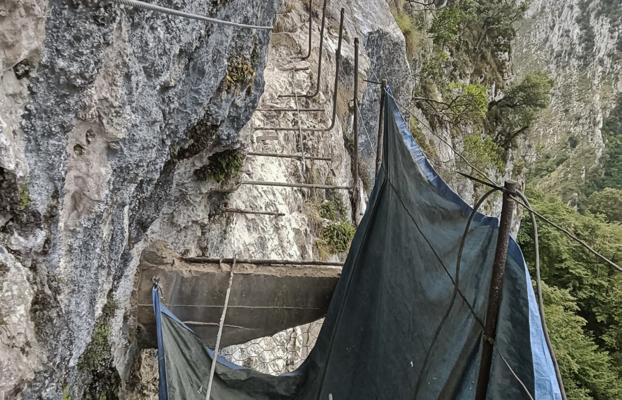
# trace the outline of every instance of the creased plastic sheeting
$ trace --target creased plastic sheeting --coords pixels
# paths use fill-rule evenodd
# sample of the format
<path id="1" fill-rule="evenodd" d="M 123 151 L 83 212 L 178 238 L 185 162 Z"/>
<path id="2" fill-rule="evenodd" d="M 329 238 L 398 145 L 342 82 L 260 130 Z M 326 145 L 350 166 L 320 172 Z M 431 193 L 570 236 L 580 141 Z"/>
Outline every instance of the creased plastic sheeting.
<path id="1" fill-rule="evenodd" d="M 559 384 L 557 380 L 551 354 L 550 353 L 544 337 L 542 324 L 540 318 L 538 306 L 525 260 L 517 243 L 511 237 L 509 248 L 509 255 L 518 265 L 524 265 L 528 289 L 530 332 L 532 354 L 534 366 L 535 384 L 535 399 L 561 399 Z M 394 106 L 393 116 L 397 121 L 397 125 L 402 135 L 404 142 L 417 164 L 421 172 L 431 184 L 447 196 L 460 203 L 470 212 L 472 208 L 449 187 L 440 177 L 433 168 L 409 131 L 398 108 Z"/>
<path id="2" fill-rule="evenodd" d="M 459 245 L 471 208 L 443 182 L 430 165 L 409 132 L 391 96 L 386 96 L 384 120 L 384 158 L 364 217 L 357 231 L 315 347 L 301 367 L 293 373 L 274 377 L 218 360 L 212 396 L 216 400 L 279 399 L 306 400 L 424 399 L 473 399 L 481 353 L 482 326 L 484 318 L 498 228 L 498 220 L 479 214 L 475 216 L 467 238 L 459 276 L 455 265 Z M 512 241 L 507 265 L 487 399 L 557 399 L 556 382 L 550 356 L 544 342 L 535 300 L 523 258 L 517 245 Z M 161 332 L 163 340 L 158 352 L 164 355 L 167 388 L 161 399 L 204 399 L 213 354 L 192 331 L 161 306 Z M 453 296 L 455 281 L 459 284 L 461 296 Z"/>

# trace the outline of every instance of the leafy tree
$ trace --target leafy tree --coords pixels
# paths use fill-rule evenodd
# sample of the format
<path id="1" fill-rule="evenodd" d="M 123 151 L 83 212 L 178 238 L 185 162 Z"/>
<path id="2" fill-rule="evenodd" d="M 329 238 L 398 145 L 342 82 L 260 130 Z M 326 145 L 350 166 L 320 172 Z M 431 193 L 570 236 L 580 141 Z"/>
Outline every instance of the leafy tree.
<path id="1" fill-rule="evenodd" d="M 447 85 L 444 98 L 448 98 L 450 100 L 440 100 L 424 97 L 414 97 L 414 99 L 423 110 L 446 122 L 456 124 L 462 124 L 466 123 L 477 126 L 482 125 L 487 112 L 487 91 L 485 86 L 477 84 L 472 84 L 457 82 L 452 82 Z"/>
<path id="2" fill-rule="evenodd" d="M 453 79 L 462 81 L 466 79 L 480 83 L 489 84 L 495 83 L 499 87 L 503 87 L 505 83 L 511 44 L 516 35 L 515 26 L 526 10 L 526 1 L 516 0 L 454 0 L 436 12 L 433 19 L 428 32 L 434 40 L 434 47 L 446 50 L 451 54 L 453 67 Z"/>
<path id="3" fill-rule="evenodd" d="M 464 152 L 467 158 L 478 167 L 481 169 L 486 169 L 493 166 L 497 171 L 502 171 L 504 166 L 499 147 L 490 137 L 482 135 L 470 135 L 464 138 Z"/>
<path id="4" fill-rule="evenodd" d="M 539 232 L 543 280 L 548 284 L 568 291 L 576 301 L 576 314 L 586 321 L 582 329 L 586 335 L 592 337 L 600 349 L 609 353 L 618 375 L 622 364 L 622 275 L 568 238 L 561 232 L 547 224 L 539 224 Z M 601 217 L 590 214 L 580 214 L 556 198 L 539 193 L 532 195 L 532 206 L 546 216 L 575 233 L 578 237 L 615 262 L 622 260 L 622 225 L 606 223 Z M 523 247 L 529 262 L 533 266 L 533 242 L 530 235 L 532 227 L 529 218 L 524 218 L 519 236 L 519 241 Z M 608 398 L 596 394 L 590 389 L 595 398 Z M 622 398 L 618 395 L 610 398 Z"/>
<path id="5" fill-rule="evenodd" d="M 547 107 L 550 102 L 550 92 L 554 83 L 546 73 L 541 72 L 529 73 L 521 82 L 510 87 L 502 98 L 490 102 L 487 118 L 487 129 L 489 133 L 502 148 L 508 149 L 517 137 L 526 132 L 534 121 L 539 111 Z"/>
<path id="6" fill-rule="evenodd" d="M 482 0 L 477 2 L 477 13 L 481 24 L 477 41 L 475 45 L 476 50 L 483 48 L 490 48 L 497 52 L 510 52 L 511 48 L 511 42 L 516 37 L 515 23 L 521 19 L 528 7 L 528 1 L 504 0 Z"/>
<path id="7" fill-rule="evenodd" d="M 568 290 L 562 289 L 542 284 L 545 304 L 545 313 L 549 332 L 567 394 L 568 400 L 615 399 L 622 398 L 622 382 L 616 371 L 614 363 L 609 354 L 598 346 L 592 337 L 585 333 L 586 320 L 576 314 L 579 310 L 574 298 Z"/>
<path id="8" fill-rule="evenodd" d="M 477 18 L 476 11 L 476 3 L 471 0 L 463 0 L 446 7 L 440 9 L 435 16 L 428 32 L 432 35 L 436 44 L 443 46 L 457 42 L 460 34 L 464 32 L 470 25 L 474 23 Z"/>
<path id="9" fill-rule="evenodd" d="M 587 209 L 594 214 L 601 214 L 607 217 L 608 221 L 613 222 L 622 222 L 622 189 L 606 188 L 601 191 L 593 193 L 587 200 Z"/>

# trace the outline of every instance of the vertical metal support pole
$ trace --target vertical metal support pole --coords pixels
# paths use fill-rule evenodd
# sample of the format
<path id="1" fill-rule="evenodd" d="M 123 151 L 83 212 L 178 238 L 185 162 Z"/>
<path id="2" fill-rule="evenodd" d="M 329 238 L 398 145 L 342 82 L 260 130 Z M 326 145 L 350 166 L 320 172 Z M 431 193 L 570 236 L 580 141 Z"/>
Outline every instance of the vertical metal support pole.
<path id="1" fill-rule="evenodd" d="M 338 43 L 336 52 L 335 57 L 335 79 L 333 89 L 333 106 L 330 126 L 323 130 L 331 131 L 334 126 L 336 121 L 337 106 L 337 99 L 339 84 L 339 75 L 341 63 L 341 54 L 343 33 L 345 9 L 343 7 L 340 12 L 340 19 L 339 32 Z"/>
<path id="2" fill-rule="evenodd" d="M 317 79 L 316 88 L 312 93 L 299 95 L 299 97 L 312 98 L 318 95 L 320 90 L 320 85 L 322 66 L 323 40 L 324 40 L 325 25 L 327 2 L 327 0 L 324 0 L 320 30 L 320 36 L 319 49 L 318 60 Z M 295 96 L 292 94 L 285 95 L 278 95 L 279 98 L 291 97 Z"/>
<path id="3" fill-rule="evenodd" d="M 345 9 L 341 8 L 340 15 L 339 34 L 337 48 L 335 55 L 335 77 L 333 89 L 333 102 L 331 118 L 331 122 L 329 126 L 325 128 L 304 128 L 303 131 L 308 132 L 323 132 L 332 130 L 336 122 L 337 104 L 337 100 L 339 84 L 339 74 L 341 66 L 341 55 L 343 35 L 344 19 Z M 296 131 L 298 127 L 283 127 L 263 126 L 259 126 L 254 128 L 256 132 L 262 130 L 283 131 Z M 287 95 L 281 95 L 278 97 L 303 97 L 308 98 L 308 95 L 289 94 Z"/>
<path id="4" fill-rule="evenodd" d="M 475 398 L 477 400 L 485 400 L 489 381 L 492 358 L 494 348 L 499 308 L 500 308 L 502 290 L 510 236 L 513 213 L 515 208 L 515 203 L 511 198 L 511 193 L 515 193 L 517 188 L 517 182 L 507 181 L 505 184 L 500 222 L 488 300 L 485 324 L 483 335 L 482 353 Z"/>
<path id="5" fill-rule="evenodd" d="M 306 55 L 300 58 L 301 61 L 309 58 L 311 54 L 312 42 L 312 4 L 313 0 L 309 0 L 308 9 L 309 14 L 308 25 L 308 50 Z"/>
<path id="6" fill-rule="evenodd" d="M 306 176 L 306 167 L 305 152 L 303 132 L 302 132 L 300 115 L 298 101 L 298 96 L 294 96 L 297 113 L 297 121 L 298 133 L 300 145 L 301 162 L 302 170 L 302 178 L 303 182 L 307 180 L 305 178 Z"/>
<path id="7" fill-rule="evenodd" d="M 377 145 L 376 154 L 376 174 L 380 168 L 382 160 L 383 136 L 383 127 L 384 107 L 387 82 L 385 78 L 381 82 L 380 108 L 379 114 L 378 125 Z"/>
<path id="8" fill-rule="evenodd" d="M 355 225 L 357 225 L 358 215 L 358 191 L 357 189 L 359 177 L 359 163 L 358 158 L 359 148 L 358 125 L 358 116 L 359 112 L 358 95 L 359 65 L 359 41 L 358 37 L 354 39 L 354 75 L 353 98 L 354 108 L 353 131 L 353 155 L 352 159 L 353 165 L 353 176 L 352 199 L 353 205 L 352 209 L 353 211 L 353 221 Z"/>

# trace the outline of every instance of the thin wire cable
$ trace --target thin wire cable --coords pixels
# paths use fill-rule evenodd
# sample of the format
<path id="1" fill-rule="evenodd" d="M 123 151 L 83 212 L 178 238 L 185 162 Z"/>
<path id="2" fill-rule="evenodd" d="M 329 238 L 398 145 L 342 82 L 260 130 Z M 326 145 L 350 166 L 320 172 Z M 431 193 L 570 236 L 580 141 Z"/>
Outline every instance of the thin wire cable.
<path id="1" fill-rule="evenodd" d="M 455 282 L 452 297 L 446 311 L 437 327 L 432 339 L 431 343 L 425 355 L 415 390 L 415 397 L 417 396 L 422 381 L 423 373 L 426 372 L 426 367 L 432 352 L 432 350 L 441 331 L 449 316 L 455 302 L 459 289 L 460 273 L 461 261 L 467 235 L 473 219 L 483 202 L 491 195 L 497 191 L 497 189 L 491 189 L 481 197 L 473 207 L 473 209 L 469 216 L 460 242 L 459 249 L 456 261 L 456 270 L 454 276 Z M 483 322 L 479 321 L 478 322 L 483 326 Z"/>
<path id="2" fill-rule="evenodd" d="M 530 215 L 533 227 L 533 236 L 535 252 L 536 287 L 537 296 L 540 318 L 546 343 L 550 353 L 562 398 L 562 400 L 567 400 L 566 394 L 558 364 L 555 354 L 548 332 L 548 330 L 545 318 L 544 304 L 541 286 L 541 272 L 540 263 L 539 242 L 537 221 L 534 213 L 530 211 Z M 528 198 L 518 190 L 514 193 L 518 196 L 530 207 L 530 204 Z"/>
<path id="3" fill-rule="evenodd" d="M 620 272 L 622 272 L 622 267 L 595 250 L 582 240 L 566 229 L 555 223 L 522 202 L 521 205 L 533 213 L 545 222 L 566 234 L 570 238 L 580 244 L 589 251 Z M 393 95 L 388 91 L 385 93 L 392 98 L 398 106 L 398 112 L 402 108 L 406 114 L 412 116 L 445 144 L 452 149 L 452 151 L 462 159 L 474 170 L 491 183 L 495 188 L 500 186 L 486 174 L 475 166 L 464 156 L 459 152 L 443 138 L 422 121 L 415 115 L 397 101 Z M 484 182 L 480 181 L 478 182 L 485 184 Z"/>
<path id="4" fill-rule="evenodd" d="M 222 314 L 220 319 L 216 342 L 214 350 L 214 356 L 211 365 L 208 383 L 206 396 L 206 400 L 210 400 L 213 380 L 217 363 L 218 363 L 218 356 L 222 334 L 223 329 L 225 321 L 232 285 L 233 284 L 234 270 L 235 269 L 237 256 L 234 256 L 233 262 L 231 268 L 229 279 L 228 286 L 225 297 Z"/>
<path id="5" fill-rule="evenodd" d="M 181 17 L 198 20 L 214 23 L 222 25 L 232 26 L 240 28 L 264 30 L 272 30 L 274 26 L 267 26 L 246 24 L 227 21 L 186 12 L 172 9 L 145 2 L 138 0 L 116 0 L 117 2 L 128 6 L 135 7 L 158 12 Z"/>
<path id="6" fill-rule="evenodd" d="M 526 393 L 530 400 L 534 400 L 534 398 L 533 397 L 524 383 L 518 376 L 510 365 L 509 363 L 496 347 L 494 347 L 495 351 L 499 356 L 502 360 L 510 372 L 513 376 L 519 383 L 524 391 Z"/>
<path id="7" fill-rule="evenodd" d="M 446 145 L 459 157 L 470 167 L 477 172 L 483 177 L 490 182 L 498 186 L 494 180 L 489 177 L 486 173 L 482 171 L 478 168 L 472 163 L 462 154 L 458 151 L 444 138 L 440 135 L 435 132 L 429 125 L 425 123 L 413 113 L 411 112 L 404 106 L 394 97 L 390 91 L 386 91 L 386 95 L 390 96 L 395 102 L 398 106 L 398 110 L 403 117 L 403 113 L 407 114 L 413 117 L 421 124 L 426 128 L 435 136 L 442 142 Z M 400 111 L 400 107 L 404 112 Z"/>
<path id="8" fill-rule="evenodd" d="M 381 84 L 382 80 L 378 77 L 373 68 L 371 68 L 371 67 L 367 70 L 370 71 L 373 76 L 373 79 L 376 81 L 371 83 L 377 83 Z"/>
<path id="9" fill-rule="evenodd" d="M 483 323 L 475 311 L 472 305 L 456 284 L 456 282 L 449 272 L 447 267 L 442 260 L 442 259 L 430 241 L 419 226 L 416 220 L 402 199 L 399 193 L 391 181 L 387 179 L 388 187 L 395 193 L 396 197 L 403 208 L 428 246 L 454 286 L 454 288 L 461 298 L 482 330 L 485 328 Z M 510 370 L 514 377 L 532 400 L 533 398 L 527 389 L 526 385 L 522 381 L 513 371 L 507 362 L 508 361 L 504 361 L 506 365 Z M 503 359 L 503 356 L 495 346 L 493 348 Z"/>
<path id="10" fill-rule="evenodd" d="M 571 232 L 565 228 L 554 222 L 549 219 L 537 211 L 525 204 L 519 201 L 516 202 L 522 205 L 526 209 L 535 214 L 538 218 L 562 232 L 566 234 L 567 236 L 581 245 L 590 252 L 615 269 L 619 272 L 622 272 L 622 268 L 617 264 L 611 260 L 594 249 L 582 240 L 577 237 Z"/>
<path id="11" fill-rule="evenodd" d="M 371 137 L 367 129 L 366 124 L 360 124 L 360 126 L 362 126 L 369 143 L 372 145 Z M 362 121 L 362 114 L 358 105 L 359 104 L 355 104 L 355 107 L 358 114 Z"/>
<path id="12" fill-rule="evenodd" d="M 513 199 L 523 207 L 534 214 L 543 221 L 557 229 L 582 246 L 590 252 L 595 255 L 618 271 L 622 273 L 622 267 L 611 260 L 594 249 L 582 240 L 577 237 L 567 229 L 552 221 L 519 199 Z M 480 180 L 467 174 L 457 171 L 455 172 L 465 177 L 476 181 L 482 184 L 505 191 L 505 189 L 495 184 L 491 184 Z"/>

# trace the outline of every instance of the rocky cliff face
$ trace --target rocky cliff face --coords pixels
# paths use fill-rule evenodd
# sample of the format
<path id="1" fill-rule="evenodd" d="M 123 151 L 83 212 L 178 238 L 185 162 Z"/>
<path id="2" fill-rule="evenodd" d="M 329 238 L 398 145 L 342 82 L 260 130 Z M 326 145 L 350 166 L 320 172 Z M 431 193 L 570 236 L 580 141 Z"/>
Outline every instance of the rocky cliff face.
<path id="1" fill-rule="evenodd" d="M 294 62 L 289 58 L 306 49 L 306 9 L 296 1 L 173 1 L 160 4 L 227 20 L 263 25 L 276 23 L 275 32 L 236 29 L 123 7 L 114 2 L 11 0 L 0 7 L 0 274 L 0 392 L 12 398 L 72 398 L 138 396 L 153 389 L 149 352 L 139 354 L 133 324 L 131 297 L 140 253 L 150 243 L 161 239 L 181 255 L 305 258 L 343 256 L 317 246 L 321 228 L 332 222 L 318 215 L 317 207 L 326 202 L 343 205 L 341 218 L 350 221 L 348 193 L 308 193 L 301 190 L 236 186 L 242 180 L 300 181 L 351 185 L 351 100 L 354 36 L 361 37 L 361 67 L 364 77 L 381 76 L 403 84 L 396 87 L 396 97 L 408 99 L 411 84 L 402 37 L 384 1 L 351 1 L 346 6 L 346 20 L 335 129 L 323 134 L 307 134 L 297 138 L 286 132 L 267 139 L 255 126 L 296 124 L 294 116 L 254 112 L 260 97 L 262 106 L 288 105 L 275 96 L 286 92 L 307 90 L 316 79 L 317 48 L 307 62 Z M 327 111 L 302 120 L 309 126 L 324 126 L 329 121 L 339 12 L 337 3 L 329 6 L 321 92 L 317 100 L 300 105 L 320 106 Z M 361 147 L 369 190 L 375 145 L 378 87 L 361 83 Z M 244 157 L 245 151 L 295 152 L 301 151 L 334 157 L 332 163 L 301 166 L 297 161 Z M 224 207 L 279 211 L 287 214 L 279 219 L 221 213 Z M 221 162 L 239 171 L 223 180 L 213 168 Z M 320 1 L 314 1 L 314 42 L 317 47 Z"/>
<path id="2" fill-rule="evenodd" d="M 532 133 L 533 140 L 527 151 L 527 157 L 536 163 L 531 165 L 532 175 L 538 179 L 540 188 L 558 193 L 566 200 L 576 204 L 583 186 L 596 176 L 601 166 L 602 156 L 605 145 L 602 134 L 603 121 L 607 118 L 622 90 L 622 68 L 619 63 L 622 52 L 622 13 L 619 3 L 607 0 L 589 1 L 580 0 L 564 1 L 536 0 L 531 3 L 514 44 L 514 66 L 518 76 L 534 70 L 546 70 L 555 82 L 551 106 L 542 114 Z"/>
<path id="3" fill-rule="evenodd" d="M 187 164 L 204 165 L 214 149 L 234 143 L 256 104 L 264 85 L 263 72 L 269 36 L 267 31 L 238 30 L 119 7 L 117 3 L 46 1 L 11 1 L 3 6 L 0 26 L 2 49 L 2 110 L 0 172 L 2 186 L 0 248 L 2 274 L 3 318 L 0 392 L 26 397 L 60 398 L 63 392 L 75 398 L 85 397 L 85 391 L 115 391 L 104 386 L 124 380 L 126 360 L 132 357 L 126 312 L 135 271 L 136 256 L 147 241 L 144 234 L 160 214 L 173 185 L 175 172 Z M 271 25 L 278 3 L 261 1 L 231 1 L 227 2 L 175 2 L 176 7 L 225 19 Z M 242 68 L 245 74 L 232 76 Z"/>

